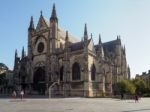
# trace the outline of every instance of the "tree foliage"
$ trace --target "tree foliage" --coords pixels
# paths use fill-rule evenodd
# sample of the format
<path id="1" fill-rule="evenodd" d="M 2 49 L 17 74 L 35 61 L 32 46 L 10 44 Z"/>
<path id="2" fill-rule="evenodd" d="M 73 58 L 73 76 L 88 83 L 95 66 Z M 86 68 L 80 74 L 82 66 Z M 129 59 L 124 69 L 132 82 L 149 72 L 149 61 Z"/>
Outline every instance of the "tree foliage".
<path id="1" fill-rule="evenodd" d="M 117 87 L 119 92 L 120 92 L 120 94 L 126 93 L 129 94 L 133 94 L 131 95 L 136 94 L 143 95 L 149 93 L 150 92 L 150 88 L 149 87 L 144 80 L 143 80 L 139 78 L 136 78 L 130 81 L 131 80 L 123 80 L 117 83 Z"/>
<path id="2" fill-rule="evenodd" d="M 136 93 L 144 94 L 148 89 L 148 86 L 145 81 L 139 78 L 136 78 L 132 80 L 132 83 L 135 85 L 136 89 Z"/>
<path id="3" fill-rule="evenodd" d="M 134 94 L 135 94 L 135 90 L 136 90 L 135 86 L 133 85 L 131 81 L 127 80 L 122 80 L 122 81 L 117 83 L 117 88 L 119 89 L 120 93 Z"/>
<path id="4" fill-rule="evenodd" d="M 2 73 L 1 75 L 0 73 L 0 85 L 4 85 L 6 83 L 6 79 L 5 76 L 6 78 L 6 73 Z"/>

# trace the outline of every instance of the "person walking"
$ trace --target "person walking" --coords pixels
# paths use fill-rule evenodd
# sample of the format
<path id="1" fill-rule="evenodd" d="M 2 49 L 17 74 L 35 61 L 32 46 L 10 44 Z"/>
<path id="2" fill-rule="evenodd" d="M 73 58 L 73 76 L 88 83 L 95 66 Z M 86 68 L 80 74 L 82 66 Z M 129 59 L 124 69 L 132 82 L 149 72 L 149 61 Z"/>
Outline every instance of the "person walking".
<path id="1" fill-rule="evenodd" d="M 12 97 L 15 101 L 16 97 L 16 91 L 14 90 L 12 94 Z"/>
<path id="2" fill-rule="evenodd" d="M 135 96 L 135 103 L 138 102 L 139 99 L 137 93 Z"/>
<path id="3" fill-rule="evenodd" d="M 24 95 L 24 91 L 22 89 L 20 93 L 21 97 L 21 101 L 23 99 Z"/>
<path id="4" fill-rule="evenodd" d="M 121 100 L 125 99 L 124 98 L 124 94 L 122 92 L 121 94 Z"/>

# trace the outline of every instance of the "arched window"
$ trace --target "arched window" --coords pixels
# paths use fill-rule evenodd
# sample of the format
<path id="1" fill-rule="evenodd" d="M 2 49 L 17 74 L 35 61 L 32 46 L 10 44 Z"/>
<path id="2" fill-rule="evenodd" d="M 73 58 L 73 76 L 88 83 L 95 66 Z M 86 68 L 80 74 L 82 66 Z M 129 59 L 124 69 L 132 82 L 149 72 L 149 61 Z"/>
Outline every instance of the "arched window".
<path id="1" fill-rule="evenodd" d="M 94 63 L 91 68 L 91 80 L 95 80 L 96 70 Z"/>
<path id="2" fill-rule="evenodd" d="M 63 81 L 63 65 L 60 69 L 60 81 Z"/>
<path id="3" fill-rule="evenodd" d="M 78 63 L 76 62 L 75 62 L 72 67 L 72 80 L 80 80 L 80 67 Z"/>

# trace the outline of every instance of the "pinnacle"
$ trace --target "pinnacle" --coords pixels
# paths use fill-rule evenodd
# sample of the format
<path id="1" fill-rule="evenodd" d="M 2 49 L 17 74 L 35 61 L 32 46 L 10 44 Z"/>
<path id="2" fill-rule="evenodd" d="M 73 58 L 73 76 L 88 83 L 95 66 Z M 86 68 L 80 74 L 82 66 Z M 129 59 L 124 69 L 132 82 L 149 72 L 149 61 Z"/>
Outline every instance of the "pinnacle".
<path id="1" fill-rule="evenodd" d="M 22 53 L 22 58 L 24 58 L 25 57 L 25 53 L 24 48 L 23 46 Z"/>
<path id="2" fill-rule="evenodd" d="M 85 23 L 84 32 L 84 36 L 87 35 L 87 25 Z"/>
<path id="3" fill-rule="evenodd" d="M 87 26 L 85 23 L 84 32 L 84 41 L 87 41 L 88 39 Z"/>
<path id="4" fill-rule="evenodd" d="M 17 48 L 15 51 L 15 57 L 18 57 Z"/>
<path id="5" fill-rule="evenodd" d="M 34 25 L 33 16 L 31 16 L 30 25 L 29 26 L 29 30 L 34 29 Z"/>
<path id="6" fill-rule="evenodd" d="M 68 31 L 66 31 L 66 41 L 68 41 Z"/>
<path id="7" fill-rule="evenodd" d="M 53 4 L 53 10 L 52 8 L 51 18 L 49 19 L 56 19 L 57 21 L 57 16 L 55 6 L 55 4 Z"/>
<path id="8" fill-rule="evenodd" d="M 99 44 L 103 43 L 101 41 L 101 35 L 99 33 Z"/>

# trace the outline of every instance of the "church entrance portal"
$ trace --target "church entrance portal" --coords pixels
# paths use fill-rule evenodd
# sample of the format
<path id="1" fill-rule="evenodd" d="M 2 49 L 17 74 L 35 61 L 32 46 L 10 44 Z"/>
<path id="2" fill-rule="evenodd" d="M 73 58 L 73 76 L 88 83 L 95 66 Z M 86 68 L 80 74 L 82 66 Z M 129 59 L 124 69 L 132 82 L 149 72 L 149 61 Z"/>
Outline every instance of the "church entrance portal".
<path id="1" fill-rule="evenodd" d="M 45 69 L 42 67 L 41 67 L 37 68 L 38 69 L 34 72 L 33 85 L 33 89 L 39 93 L 40 94 L 44 94 L 45 92 L 46 87 L 45 84 Z"/>

